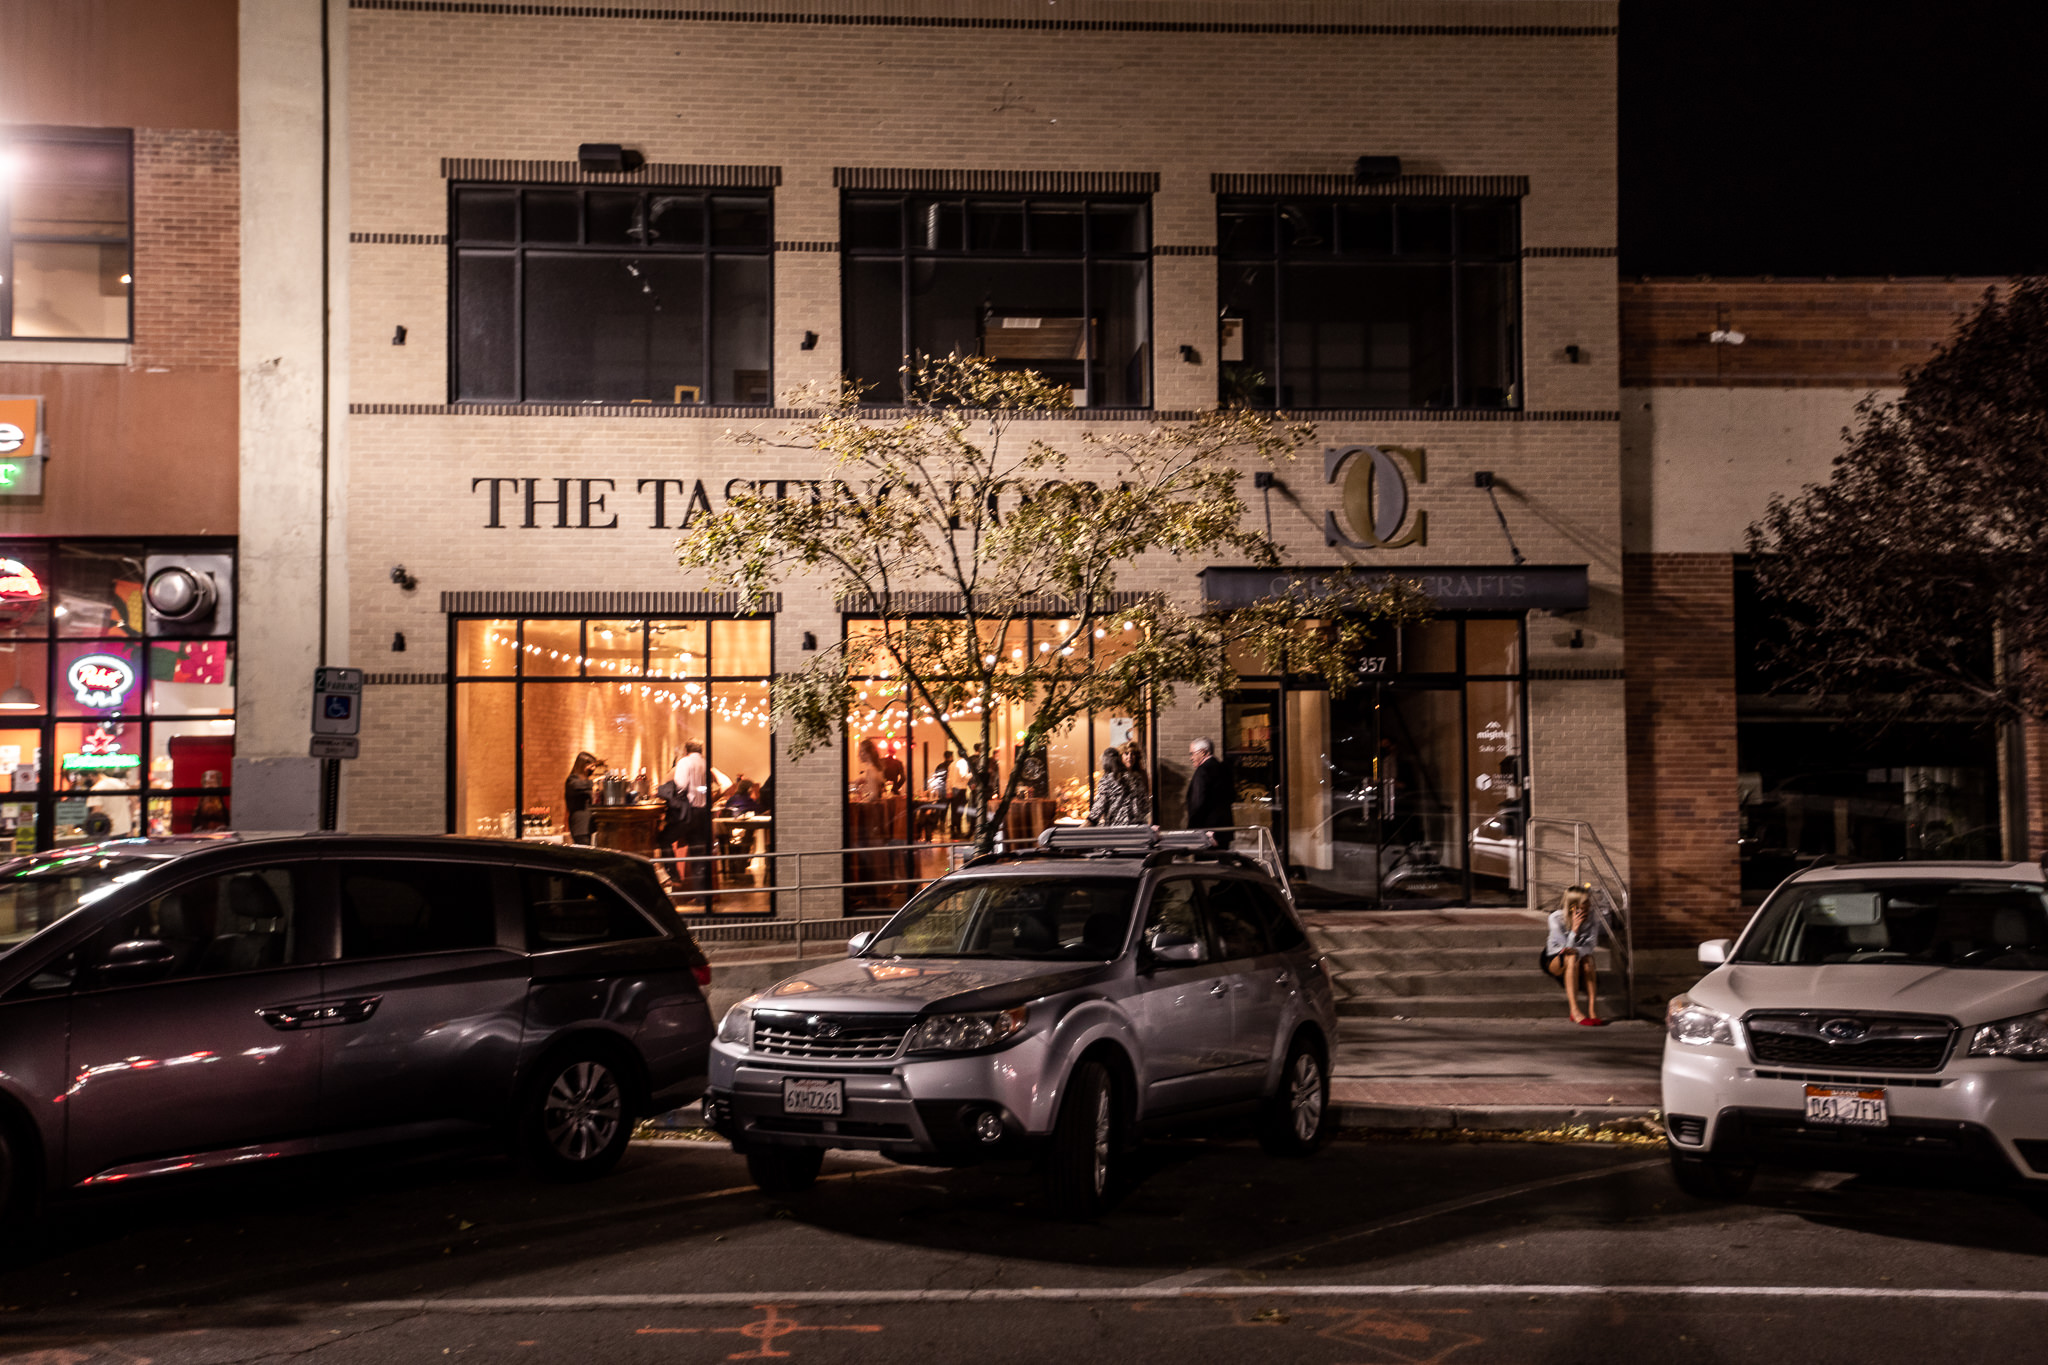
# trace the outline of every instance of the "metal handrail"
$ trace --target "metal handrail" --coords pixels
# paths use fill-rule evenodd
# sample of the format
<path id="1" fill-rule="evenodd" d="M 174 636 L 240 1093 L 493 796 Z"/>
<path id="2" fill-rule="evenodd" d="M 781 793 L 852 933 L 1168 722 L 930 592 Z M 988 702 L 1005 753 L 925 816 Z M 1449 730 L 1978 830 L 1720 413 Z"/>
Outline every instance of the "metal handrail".
<path id="1" fill-rule="evenodd" d="M 1572 886 L 1588 886 L 1593 897 L 1598 930 L 1619 953 L 1629 1017 L 1633 1017 L 1635 1008 L 1631 902 L 1627 882 L 1591 822 L 1544 816 L 1529 816 L 1526 822 L 1526 845 L 1530 858 L 1528 885 L 1530 910 L 1540 910 L 1545 899 L 1541 888 L 1554 885 L 1561 891 Z M 1572 832 L 1572 850 L 1540 847 L 1535 836 L 1539 826 Z M 1542 858 L 1570 861 L 1572 871 L 1569 881 L 1556 881 L 1542 876 Z"/>

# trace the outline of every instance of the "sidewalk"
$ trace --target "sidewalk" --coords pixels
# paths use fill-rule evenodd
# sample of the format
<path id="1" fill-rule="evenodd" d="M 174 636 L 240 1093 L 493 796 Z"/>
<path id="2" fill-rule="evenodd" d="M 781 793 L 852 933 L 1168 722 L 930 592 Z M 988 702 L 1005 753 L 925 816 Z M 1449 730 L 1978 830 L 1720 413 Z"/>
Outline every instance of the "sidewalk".
<path id="1" fill-rule="evenodd" d="M 1659 1070 L 1664 1036 L 1662 1028 L 1644 1021 L 1618 1021 L 1598 1030 L 1574 1025 L 1570 1020 L 1404 1019 L 1342 1019 L 1332 1071 L 1332 1095 L 1338 1121 L 1345 1128 L 1428 1129 L 1531 1129 L 1649 1118 L 1660 1106 Z"/>

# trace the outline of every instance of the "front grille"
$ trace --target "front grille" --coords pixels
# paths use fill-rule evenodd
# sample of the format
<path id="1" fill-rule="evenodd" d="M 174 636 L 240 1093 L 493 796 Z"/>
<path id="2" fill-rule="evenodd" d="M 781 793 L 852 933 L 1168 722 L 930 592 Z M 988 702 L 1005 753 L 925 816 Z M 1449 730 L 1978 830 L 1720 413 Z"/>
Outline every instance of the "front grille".
<path id="1" fill-rule="evenodd" d="M 1847 1012 L 1806 1011 L 1758 1014 L 1745 1018 L 1752 1058 L 1761 1063 L 1846 1071 L 1935 1071 L 1943 1067 L 1955 1028 L 1949 1020 L 1920 1016 L 1862 1014 Z"/>
<path id="2" fill-rule="evenodd" d="M 753 1051 L 764 1055 L 819 1060 L 874 1060 L 896 1056 L 914 1019 L 912 1015 L 820 1014 L 756 1010 L 753 1016 Z"/>
<path id="3" fill-rule="evenodd" d="M 1946 1088 L 1951 1082 L 1942 1079 L 1883 1075 L 1864 1076 L 1823 1072 L 1785 1071 L 1758 1069 L 1754 1074 L 1760 1079 L 1773 1079 L 1835 1085 L 1881 1086 L 1887 1088 Z"/>
<path id="4" fill-rule="evenodd" d="M 1669 1137 L 1676 1142 L 1697 1147 L 1704 1142 L 1707 1121 L 1704 1116 L 1667 1114 L 1667 1128 Z"/>

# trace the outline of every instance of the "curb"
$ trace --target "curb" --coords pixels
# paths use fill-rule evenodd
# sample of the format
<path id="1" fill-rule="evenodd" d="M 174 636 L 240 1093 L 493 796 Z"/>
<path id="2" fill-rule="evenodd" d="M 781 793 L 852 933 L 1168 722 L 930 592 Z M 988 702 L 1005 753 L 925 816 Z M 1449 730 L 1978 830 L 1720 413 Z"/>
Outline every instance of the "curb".
<path id="1" fill-rule="evenodd" d="M 1591 1104 L 1567 1105 L 1402 1105 L 1340 1102 L 1333 1107 L 1340 1129 L 1441 1131 L 1462 1129 L 1487 1131 L 1548 1130 L 1572 1127 L 1596 1128 L 1620 1125 L 1648 1125 L 1661 1130 L 1661 1110 L 1654 1106 Z"/>

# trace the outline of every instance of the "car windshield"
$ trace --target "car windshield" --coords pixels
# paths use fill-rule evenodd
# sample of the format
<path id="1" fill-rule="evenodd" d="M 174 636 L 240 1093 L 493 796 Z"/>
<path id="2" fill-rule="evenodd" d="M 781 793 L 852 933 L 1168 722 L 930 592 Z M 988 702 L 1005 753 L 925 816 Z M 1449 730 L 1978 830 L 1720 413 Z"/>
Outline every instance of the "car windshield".
<path id="1" fill-rule="evenodd" d="M 1787 888 L 1766 904 L 1733 961 L 1782 965 L 1861 964 L 1906 964 L 2048 972 L 2048 890 L 2039 884 L 1999 879 L 1925 879 L 1812 882 Z"/>
<path id="2" fill-rule="evenodd" d="M 942 882 L 904 908 L 863 952 L 868 957 L 967 958 L 1109 961 L 1121 951 L 1129 930 L 1136 882 L 1130 879 L 1100 879 L 1000 877 Z"/>
<path id="3" fill-rule="evenodd" d="M 74 911 L 88 905 L 162 863 L 163 859 L 76 852 L 50 853 L 0 862 L 0 955 L 7 952 Z"/>

